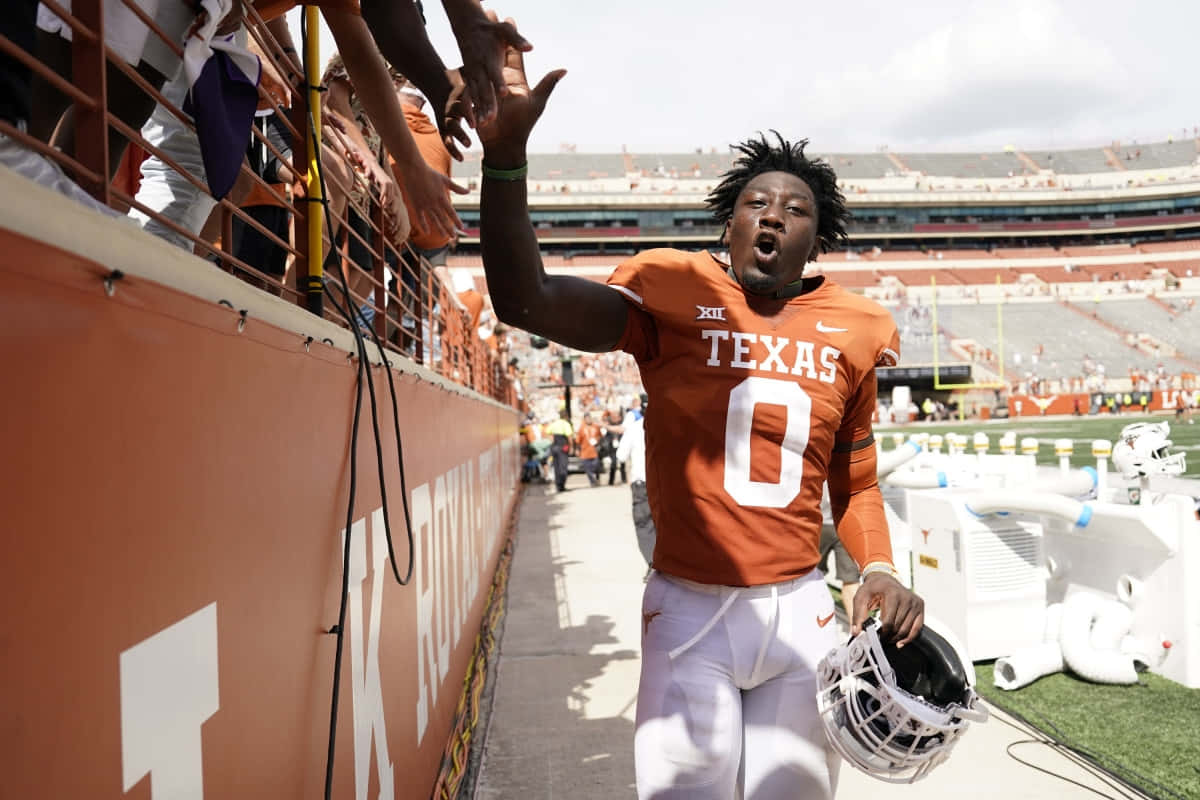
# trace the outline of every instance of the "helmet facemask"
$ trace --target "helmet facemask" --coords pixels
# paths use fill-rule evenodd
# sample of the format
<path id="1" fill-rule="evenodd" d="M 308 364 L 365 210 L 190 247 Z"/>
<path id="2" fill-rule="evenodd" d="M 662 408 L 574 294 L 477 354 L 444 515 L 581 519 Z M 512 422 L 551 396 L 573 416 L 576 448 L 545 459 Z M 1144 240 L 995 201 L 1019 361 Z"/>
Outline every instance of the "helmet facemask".
<path id="1" fill-rule="evenodd" d="M 847 761 L 876 778 L 893 783 L 910 783 L 918 780 L 948 758 L 952 748 L 972 720 L 983 721 L 988 716 L 973 688 L 973 674 L 969 662 L 964 663 L 952 645 L 927 627 L 918 638 L 900 650 L 879 641 L 877 624 L 871 619 L 860 634 L 826 656 L 818 667 L 818 708 L 830 742 Z"/>

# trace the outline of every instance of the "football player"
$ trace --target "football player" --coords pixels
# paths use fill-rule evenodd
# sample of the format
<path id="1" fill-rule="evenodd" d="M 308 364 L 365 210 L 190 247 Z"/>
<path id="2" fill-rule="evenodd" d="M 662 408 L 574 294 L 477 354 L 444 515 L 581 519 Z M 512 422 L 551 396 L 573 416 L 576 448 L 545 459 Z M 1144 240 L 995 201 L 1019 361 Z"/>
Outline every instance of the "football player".
<path id="1" fill-rule="evenodd" d="M 580 350 L 621 350 L 634 354 L 651 401 L 645 420 L 648 495 L 657 530 L 654 569 L 644 592 L 642 658 L 635 741 L 638 796 L 645 798 L 832 798 L 838 763 L 819 722 L 815 696 L 817 662 L 839 642 L 832 599 L 818 571 L 822 483 L 828 481 L 837 531 L 864 574 L 850 620 L 855 634 L 877 608 L 882 638 L 901 646 L 916 637 L 923 623 L 923 602 L 895 579 L 888 530 L 876 477 L 871 417 L 876 401 L 875 367 L 898 360 L 898 332 L 887 310 L 820 277 L 804 277 L 805 265 L 843 240 L 849 215 L 830 166 L 805 156 L 805 143 L 761 137 L 739 144 L 740 159 L 707 199 L 729 252 L 727 263 L 708 251 L 647 250 L 619 266 L 605 285 L 574 277 L 546 275 L 528 213 L 526 140 L 564 70 L 551 71 L 531 90 L 520 53 L 509 50 L 497 118 L 478 130 L 483 146 L 480 247 L 496 312 L 505 322 Z"/>

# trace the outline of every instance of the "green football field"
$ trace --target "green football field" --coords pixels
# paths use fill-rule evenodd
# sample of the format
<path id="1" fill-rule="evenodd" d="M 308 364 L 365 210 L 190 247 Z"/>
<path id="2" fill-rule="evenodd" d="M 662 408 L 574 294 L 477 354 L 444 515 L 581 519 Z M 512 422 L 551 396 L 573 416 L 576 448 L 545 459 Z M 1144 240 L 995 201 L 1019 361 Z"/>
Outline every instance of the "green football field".
<path id="1" fill-rule="evenodd" d="M 1184 477 L 1200 478 L 1200 424 L 1176 423 L 1172 416 L 1164 415 L 1131 415 L 1083 417 L 1062 416 L 1041 418 L 1025 417 L 1015 420 L 916 423 L 900 426 L 889 425 L 876 427 L 876 435 L 884 441 L 884 450 L 894 447 L 890 434 L 897 431 L 908 436 L 918 433 L 940 433 L 954 432 L 971 437 L 977 430 L 987 433 L 991 441 L 990 453 L 999 453 L 999 438 L 1007 431 L 1014 431 L 1018 438 L 1034 437 L 1039 439 L 1038 463 L 1056 466 L 1058 460 L 1054 453 L 1054 440 L 1070 438 L 1074 443 L 1073 466 L 1095 465 L 1095 459 L 1091 454 L 1092 441 L 1096 439 L 1116 440 L 1123 426 L 1135 422 L 1168 420 L 1171 424 L 1172 452 L 1183 451 L 1187 456 L 1187 470 Z"/>

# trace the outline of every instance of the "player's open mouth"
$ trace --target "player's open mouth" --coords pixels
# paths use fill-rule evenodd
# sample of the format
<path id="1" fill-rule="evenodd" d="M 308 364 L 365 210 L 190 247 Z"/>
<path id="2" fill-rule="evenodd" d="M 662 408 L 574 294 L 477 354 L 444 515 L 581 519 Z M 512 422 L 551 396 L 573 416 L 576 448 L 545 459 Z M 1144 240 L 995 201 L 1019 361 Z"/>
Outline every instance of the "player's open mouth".
<path id="1" fill-rule="evenodd" d="M 778 257 L 778 241 L 774 234 L 763 232 L 758 235 L 754 241 L 754 252 L 757 260 L 761 262 L 773 262 Z"/>

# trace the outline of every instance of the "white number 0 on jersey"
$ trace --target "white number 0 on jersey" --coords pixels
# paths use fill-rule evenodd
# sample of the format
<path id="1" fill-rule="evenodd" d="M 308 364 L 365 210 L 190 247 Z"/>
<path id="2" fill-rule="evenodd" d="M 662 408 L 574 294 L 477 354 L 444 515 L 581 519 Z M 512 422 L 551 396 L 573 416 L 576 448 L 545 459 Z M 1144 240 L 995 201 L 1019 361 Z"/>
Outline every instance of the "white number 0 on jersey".
<path id="1" fill-rule="evenodd" d="M 724 489 L 739 505 L 776 508 L 787 507 L 800 492 L 803 478 L 803 455 L 809 441 L 812 398 L 795 382 L 762 377 L 748 377 L 731 390 L 726 425 L 724 479 Z M 786 431 L 782 443 L 780 477 L 778 482 L 753 481 L 750 476 L 751 436 L 755 407 L 760 404 L 783 405 L 787 411 Z"/>

